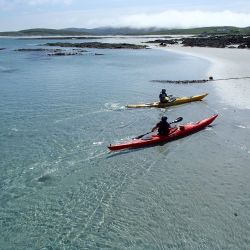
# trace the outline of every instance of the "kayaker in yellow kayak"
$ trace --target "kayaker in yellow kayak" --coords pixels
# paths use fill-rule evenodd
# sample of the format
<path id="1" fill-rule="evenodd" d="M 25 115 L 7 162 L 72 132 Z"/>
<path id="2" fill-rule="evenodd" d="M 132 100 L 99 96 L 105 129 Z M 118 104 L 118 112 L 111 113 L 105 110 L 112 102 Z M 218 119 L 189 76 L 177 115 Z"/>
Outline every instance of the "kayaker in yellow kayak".
<path id="1" fill-rule="evenodd" d="M 170 97 L 167 95 L 166 90 L 167 89 L 162 89 L 160 94 L 159 97 L 161 103 L 165 103 L 170 101 Z"/>
<path id="2" fill-rule="evenodd" d="M 162 117 L 160 122 L 156 124 L 154 128 L 152 128 L 151 132 L 154 132 L 158 127 L 158 134 L 161 135 L 166 135 L 168 134 L 171 127 L 169 123 L 167 121 L 168 118 L 165 116 Z"/>

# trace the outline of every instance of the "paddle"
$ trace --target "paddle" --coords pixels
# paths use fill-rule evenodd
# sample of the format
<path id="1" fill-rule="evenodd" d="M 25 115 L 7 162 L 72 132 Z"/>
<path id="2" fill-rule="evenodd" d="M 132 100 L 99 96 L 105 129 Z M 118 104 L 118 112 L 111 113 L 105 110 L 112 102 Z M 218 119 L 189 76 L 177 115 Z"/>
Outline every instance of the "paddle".
<path id="1" fill-rule="evenodd" d="M 177 118 L 173 121 L 168 124 L 170 124 L 177 123 L 183 120 L 183 117 L 179 117 Z M 143 137 L 148 134 L 152 133 L 152 131 L 151 131 L 149 132 L 148 132 L 144 134 L 138 136 L 132 139 L 139 139 Z"/>

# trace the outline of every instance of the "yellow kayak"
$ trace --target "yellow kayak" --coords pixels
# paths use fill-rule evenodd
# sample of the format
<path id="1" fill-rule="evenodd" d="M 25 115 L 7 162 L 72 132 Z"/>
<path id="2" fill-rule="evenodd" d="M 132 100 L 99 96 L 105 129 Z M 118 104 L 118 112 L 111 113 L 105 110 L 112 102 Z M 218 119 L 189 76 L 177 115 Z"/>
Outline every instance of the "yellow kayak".
<path id="1" fill-rule="evenodd" d="M 196 95 L 188 97 L 176 97 L 173 101 L 161 103 L 162 102 L 157 102 L 142 104 L 133 104 L 125 106 L 128 108 L 149 108 L 153 107 L 158 108 L 163 108 L 171 106 L 178 105 L 190 102 L 196 101 L 200 101 L 209 94 L 207 93 L 203 93 L 205 94 Z"/>

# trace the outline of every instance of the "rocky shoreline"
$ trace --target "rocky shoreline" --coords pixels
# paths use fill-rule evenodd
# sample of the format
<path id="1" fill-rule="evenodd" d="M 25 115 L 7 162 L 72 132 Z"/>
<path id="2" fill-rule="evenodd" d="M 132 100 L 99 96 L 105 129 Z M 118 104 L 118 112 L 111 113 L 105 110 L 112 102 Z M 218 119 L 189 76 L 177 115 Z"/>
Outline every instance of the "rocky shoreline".
<path id="1" fill-rule="evenodd" d="M 44 46 L 48 46 L 67 47 L 83 48 L 87 48 L 106 49 L 130 49 L 134 50 L 139 49 L 146 49 L 149 47 L 145 45 L 140 45 L 124 43 L 107 43 L 95 42 L 77 43 L 64 43 L 58 42 L 56 43 L 49 43 L 42 45 Z"/>
<path id="2" fill-rule="evenodd" d="M 158 43 L 160 47 L 161 46 L 165 46 L 170 45 L 179 44 L 186 47 L 201 47 L 222 48 L 230 48 L 249 49 L 250 47 L 250 36 L 236 35 L 226 35 L 224 36 L 217 36 L 195 37 L 189 37 L 174 39 L 159 39 L 152 41 L 146 42 L 149 43 Z"/>

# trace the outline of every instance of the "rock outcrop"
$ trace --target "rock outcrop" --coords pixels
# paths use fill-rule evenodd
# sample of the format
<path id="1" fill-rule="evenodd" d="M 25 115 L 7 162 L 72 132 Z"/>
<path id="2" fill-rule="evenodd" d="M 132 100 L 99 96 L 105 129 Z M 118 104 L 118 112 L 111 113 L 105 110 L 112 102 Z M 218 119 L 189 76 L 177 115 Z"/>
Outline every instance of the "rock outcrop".
<path id="1" fill-rule="evenodd" d="M 202 47 L 223 48 L 238 48 L 242 49 L 246 48 L 250 48 L 250 36 L 236 35 L 226 35 L 222 36 L 215 35 L 217 36 L 207 36 L 203 37 L 199 36 L 195 37 L 188 37 L 177 39 L 158 39 L 153 41 L 149 41 L 149 43 L 158 43 L 160 47 L 161 46 L 166 46 L 167 44 L 171 44 L 170 45 L 179 43 L 184 46 L 189 47 Z"/>
<path id="2" fill-rule="evenodd" d="M 79 55 L 83 55 L 83 54 L 88 52 L 87 50 L 79 49 L 72 49 L 68 50 L 64 49 L 55 49 L 37 48 L 19 48 L 21 49 L 17 49 L 14 51 L 23 52 L 44 52 L 45 55 L 52 56 L 70 56 Z"/>
<path id="3" fill-rule="evenodd" d="M 236 35 L 232 36 L 213 36 L 201 38 L 183 38 L 182 41 L 183 46 L 200 47 L 209 47 L 220 48 L 224 48 L 228 46 L 237 45 L 242 45 L 242 47 L 246 47 L 246 44 L 250 42 L 250 37 L 245 37 L 241 35 Z"/>
<path id="4" fill-rule="evenodd" d="M 58 42 L 56 43 L 48 43 L 44 45 L 46 46 L 50 46 L 65 47 L 84 48 L 88 48 L 107 49 L 145 49 L 148 47 L 144 45 L 129 44 L 127 43 L 107 43 L 95 42 L 77 43 L 64 43 Z"/>
<path id="5" fill-rule="evenodd" d="M 170 44 L 170 45 L 177 44 L 179 40 L 177 39 L 156 39 L 158 40 L 149 41 L 145 43 L 159 43 L 162 47 L 165 43 L 165 45 Z"/>

